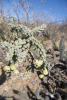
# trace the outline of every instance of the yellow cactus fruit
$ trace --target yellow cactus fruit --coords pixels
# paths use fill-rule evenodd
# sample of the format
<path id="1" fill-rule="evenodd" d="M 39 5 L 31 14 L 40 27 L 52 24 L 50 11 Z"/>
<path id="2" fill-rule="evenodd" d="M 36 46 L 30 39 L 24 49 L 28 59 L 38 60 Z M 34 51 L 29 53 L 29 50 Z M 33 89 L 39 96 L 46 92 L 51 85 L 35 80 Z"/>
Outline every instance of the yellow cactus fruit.
<path id="1" fill-rule="evenodd" d="M 47 68 L 44 68 L 43 70 L 43 74 L 46 75 L 48 75 L 48 71 Z"/>
<path id="2" fill-rule="evenodd" d="M 26 74 L 31 74 L 33 72 L 30 70 L 26 72 L 28 73 Z"/>
<path id="3" fill-rule="evenodd" d="M 19 74 L 19 72 L 16 68 L 16 70 L 14 70 L 14 74 Z"/>
<path id="4" fill-rule="evenodd" d="M 10 66 L 5 66 L 4 69 L 4 71 L 10 71 Z"/>
<path id="5" fill-rule="evenodd" d="M 43 60 L 41 60 L 35 59 L 33 62 L 35 66 L 39 67 L 43 64 Z"/>
<path id="6" fill-rule="evenodd" d="M 10 67 L 10 68 L 12 71 L 16 70 L 16 68 L 15 64 L 11 64 Z"/>
<path id="7" fill-rule="evenodd" d="M 44 74 L 40 74 L 39 77 L 40 78 L 42 79 L 44 76 Z"/>
<path id="8" fill-rule="evenodd" d="M 22 59 L 18 59 L 18 60 L 21 64 L 22 60 Z"/>

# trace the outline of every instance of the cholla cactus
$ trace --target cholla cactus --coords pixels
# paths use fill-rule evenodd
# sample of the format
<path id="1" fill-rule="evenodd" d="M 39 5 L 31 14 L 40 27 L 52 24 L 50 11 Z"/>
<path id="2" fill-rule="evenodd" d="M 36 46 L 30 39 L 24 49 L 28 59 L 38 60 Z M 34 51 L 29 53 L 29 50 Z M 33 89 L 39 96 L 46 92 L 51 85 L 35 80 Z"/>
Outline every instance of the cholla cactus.
<path id="1" fill-rule="evenodd" d="M 12 43 L 10 42 L 2 42 L 0 43 L 2 47 L 6 49 L 6 60 L 12 63 L 16 63 L 14 62 L 16 61 L 20 62 L 21 61 L 19 60 L 24 61 L 25 58 L 26 60 L 26 57 L 29 52 L 32 53 L 33 59 L 31 60 L 34 60 L 35 59 L 33 55 L 34 55 L 31 50 L 31 46 L 36 46 L 37 48 L 38 50 L 39 48 L 39 52 L 40 58 L 42 62 L 43 63 L 39 66 L 38 67 L 38 68 L 42 66 L 43 64 L 43 67 L 49 67 L 48 63 L 46 59 L 46 55 L 45 50 L 42 44 L 34 37 L 32 33 L 34 33 L 34 31 L 32 31 L 25 26 L 23 26 L 23 30 L 24 34 L 23 32 L 22 35 L 23 38 L 23 34 L 25 35 L 24 38 L 20 39 L 22 38 L 17 38 L 16 40 L 12 41 Z M 42 31 L 44 27 L 44 24 L 42 28 L 41 26 L 42 30 L 41 28 Z M 38 27 L 37 31 L 41 30 L 39 28 Z M 36 54 L 37 56 L 37 53 Z"/>
<path id="2" fill-rule="evenodd" d="M 37 33 L 39 33 L 45 30 L 47 26 L 45 25 L 47 24 L 42 24 L 41 26 L 37 27 L 30 31 L 34 34 Z"/>
<path id="3" fill-rule="evenodd" d="M 60 60 L 62 61 L 63 60 L 65 47 L 64 42 L 64 37 L 62 37 L 60 41 L 59 47 L 60 55 Z"/>
<path id="4" fill-rule="evenodd" d="M 0 43 L 2 47 L 3 48 L 4 48 L 6 52 L 6 55 L 5 60 L 7 61 L 11 61 L 12 63 L 12 58 L 14 54 L 14 45 L 11 45 L 13 44 L 8 42 L 4 41 L 6 42 L 2 42 Z"/>
<path id="5" fill-rule="evenodd" d="M 32 29 L 32 30 L 26 26 L 22 25 L 9 24 L 8 26 L 10 27 L 11 32 L 15 32 L 13 33 L 18 32 L 16 33 L 21 32 L 20 38 L 21 37 L 23 37 L 24 34 L 27 38 L 28 37 L 33 36 L 38 33 L 38 34 L 46 29 L 47 26 L 44 24 L 38 27 Z M 18 35 L 19 35 L 19 34 L 18 33 Z M 21 35 L 22 35 L 23 36 L 21 36 Z"/>
<path id="6" fill-rule="evenodd" d="M 14 59 L 12 58 L 16 57 L 15 60 L 23 59 L 22 60 L 26 57 L 26 56 L 28 52 L 29 47 L 29 43 L 26 42 L 28 41 L 19 39 L 17 40 L 13 43 L 6 42 L 2 42 L 0 43 L 3 49 L 4 47 L 6 51 L 6 56 L 5 60 L 8 61 L 10 61 L 12 64 L 14 61 Z"/>
<path id="7" fill-rule="evenodd" d="M 32 38 L 31 36 L 30 41 L 32 41 L 32 45 L 35 45 L 38 49 L 39 47 L 40 53 L 40 57 L 42 58 L 39 58 L 43 60 L 44 67 L 45 65 L 45 68 L 48 64 L 46 59 L 46 55 L 45 50 L 43 47 L 43 46 L 38 40 L 33 37 Z"/>

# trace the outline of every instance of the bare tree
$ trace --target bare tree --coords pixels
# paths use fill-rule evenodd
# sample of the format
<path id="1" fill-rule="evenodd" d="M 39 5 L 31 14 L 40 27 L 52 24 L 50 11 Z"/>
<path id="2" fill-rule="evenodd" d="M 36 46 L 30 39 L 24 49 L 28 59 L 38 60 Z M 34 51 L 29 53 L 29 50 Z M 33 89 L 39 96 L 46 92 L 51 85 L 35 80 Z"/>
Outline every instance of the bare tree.
<path id="1" fill-rule="evenodd" d="M 1 0 L 0 3 L 0 12 L 1 18 L 5 19 L 4 18 L 4 0 Z"/>
<path id="2" fill-rule="evenodd" d="M 19 2 L 20 7 L 22 10 L 22 12 L 24 12 L 26 16 L 26 22 L 28 25 L 29 21 L 29 13 L 31 9 L 31 4 L 30 6 L 29 0 L 18 0 Z"/>
<path id="3" fill-rule="evenodd" d="M 14 3 L 13 11 L 15 12 L 18 22 L 18 25 L 20 23 L 20 19 L 19 14 L 20 16 L 20 11 L 19 4 L 15 2 Z"/>

